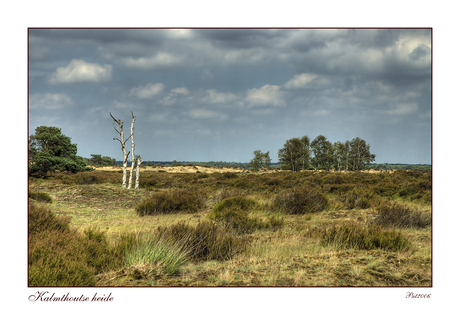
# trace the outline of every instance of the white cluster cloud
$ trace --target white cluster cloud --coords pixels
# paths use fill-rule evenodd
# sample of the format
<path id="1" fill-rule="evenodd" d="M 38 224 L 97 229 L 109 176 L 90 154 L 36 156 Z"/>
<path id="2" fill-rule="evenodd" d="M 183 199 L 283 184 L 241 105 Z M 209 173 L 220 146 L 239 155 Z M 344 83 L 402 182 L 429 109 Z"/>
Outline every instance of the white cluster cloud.
<path id="1" fill-rule="evenodd" d="M 66 83 L 89 82 L 96 82 L 107 81 L 111 79 L 112 75 L 112 65 L 102 65 L 95 63 L 88 63 L 83 60 L 72 59 L 68 66 L 64 67 L 58 67 L 55 72 L 51 75 L 50 82 L 54 84 L 57 83 Z"/>
<path id="2" fill-rule="evenodd" d="M 163 68 L 180 65 L 182 62 L 181 58 L 171 53 L 162 52 L 158 52 L 157 54 L 145 57 L 140 57 L 136 58 L 132 57 L 126 57 L 121 59 L 121 64 L 128 68 L 135 69 L 143 69 L 145 70 L 150 69 L 154 69 Z"/>
<path id="3" fill-rule="evenodd" d="M 296 75 L 292 78 L 292 79 L 285 83 L 284 86 L 287 89 L 300 89 L 304 88 L 315 79 L 319 77 L 317 74 L 309 73 L 304 73 Z"/>
<path id="4" fill-rule="evenodd" d="M 177 94 L 181 94 L 186 95 L 190 94 L 190 91 L 185 87 L 181 87 L 179 88 L 175 88 L 171 90 L 172 93 Z"/>
<path id="5" fill-rule="evenodd" d="M 162 83 L 148 83 L 147 85 L 134 88 L 133 87 L 130 91 L 130 96 L 135 96 L 140 99 L 151 99 L 155 96 L 160 94 L 164 91 L 165 87 L 166 86 Z"/>
<path id="6" fill-rule="evenodd" d="M 36 94 L 31 95 L 29 101 L 29 108 L 33 110 L 53 110 L 63 108 L 72 104 L 74 102 L 66 94 L 60 93 L 47 93 L 43 94 L 39 93 L 34 93 Z"/>
<path id="7" fill-rule="evenodd" d="M 249 107 L 258 106 L 286 106 L 286 102 L 283 98 L 283 91 L 280 91 L 280 86 L 272 85 L 265 85 L 258 89 L 255 88 L 247 90 L 247 95 L 246 99 L 249 104 Z"/>
<path id="8" fill-rule="evenodd" d="M 237 100 L 238 97 L 235 94 L 231 93 L 220 93 L 218 92 L 214 89 L 210 89 L 206 90 L 206 96 L 201 100 L 206 103 L 217 104 L 226 104 L 231 103 Z"/>

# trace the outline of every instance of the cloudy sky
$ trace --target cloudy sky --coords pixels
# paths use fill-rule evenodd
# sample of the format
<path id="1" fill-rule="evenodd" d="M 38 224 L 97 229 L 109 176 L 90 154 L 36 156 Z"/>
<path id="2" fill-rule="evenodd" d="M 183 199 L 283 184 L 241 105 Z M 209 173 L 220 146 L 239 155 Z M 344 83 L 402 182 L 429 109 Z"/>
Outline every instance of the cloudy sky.
<path id="1" fill-rule="evenodd" d="M 122 153 L 110 114 L 124 122 L 125 133 L 129 133 L 132 111 L 136 117 L 134 135 L 136 151 L 144 160 L 163 161 L 211 161 L 250 162 L 254 150 L 269 151 L 273 162 L 278 161 L 277 152 L 289 138 L 307 136 L 312 140 L 322 133 L 330 142 L 352 140 L 355 136 L 364 139 L 376 156 L 376 163 L 431 164 L 431 29 L 29 29 L 29 134 L 33 134 L 37 126 L 57 126 L 78 145 L 78 155 L 99 154 L 122 160 Z"/>

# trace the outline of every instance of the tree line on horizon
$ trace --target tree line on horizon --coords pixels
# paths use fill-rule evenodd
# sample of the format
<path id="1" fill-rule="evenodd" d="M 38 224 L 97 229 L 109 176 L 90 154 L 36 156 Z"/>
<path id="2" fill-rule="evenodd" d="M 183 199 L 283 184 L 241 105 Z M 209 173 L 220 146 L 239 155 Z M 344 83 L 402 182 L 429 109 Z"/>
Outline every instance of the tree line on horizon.
<path id="1" fill-rule="evenodd" d="M 325 136 L 321 135 L 311 141 L 307 136 L 289 139 L 278 152 L 279 162 L 273 164 L 268 151 L 264 153 L 260 150 L 254 151 L 254 158 L 248 163 L 215 161 L 207 162 L 147 161 L 146 166 L 162 165 L 166 166 L 191 165 L 215 167 L 223 167 L 228 166 L 249 169 L 257 171 L 262 168 L 277 167 L 282 169 L 295 171 L 304 170 L 361 170 L 370 168 L 383 170 L 398 169 L 422 169 L 431 170 L 431 164 L 409 164 L 397 163 L 371 164 L 375 159 L 375 154 L 370 154 L 370 147 L 363 139 L 355 138 L 350 141 L 330 143 Z M 62 172 L 74 173 L 93 170 L 92 166 L 117 166 L 120 162 L 113 158 L 99 154 L 91 154 L 91 158 L 85 158 L 77 155 L 77 145 L 70 142 L 71 138 L 63 135 L 60 128 L 54 127 L 40 126 L 35 129 L 35 133 L 29 137 L 29 146 L 28 150 L 29 160 L 29 176 L 44 177 L 49 173 Z M 125 168 L 129 163 L 126 156 Z M 136 159 L 141 159 L 136 154 Z"/>
<path id="2" fill-rule="evenodd" d="M 324 135 L 319 135 L 312 142 L 308 136 L 304 136 L 300 138 L 292 138 L 286 141 L 283 147 L 278 152 L 278 159 L 283 170 L 290 170 L 294 172 L 302 170 L 319 170 L 356 171 L 365 169 L 366 165 L 374 161 L 377 155 L 370 153 L 370 145 L 358 137 L 344 142 L 337 141 L 332 144 Z M 268 150 L 265 154 L 260 150 L 255 150 L 253 158 L 250 163 L 250 168 L 256 172 L 261 168 L 269 167 L 271 161 Z"/>

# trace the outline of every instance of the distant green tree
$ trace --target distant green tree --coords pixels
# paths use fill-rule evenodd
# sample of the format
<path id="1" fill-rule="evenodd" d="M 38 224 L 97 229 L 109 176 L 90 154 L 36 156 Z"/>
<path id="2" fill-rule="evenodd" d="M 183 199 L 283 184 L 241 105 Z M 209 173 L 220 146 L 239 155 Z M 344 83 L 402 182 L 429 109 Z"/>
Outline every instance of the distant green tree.
<path id="1" fill-rule="evenodd" d="M 371 162 L 375 161 L 376 154 L 370 154 L 370 145 L 366 144 L 366 142 L 360 138 L 356 137 L 350 143 L 350 147 L 349 170 L 362 170 L 365 168 L 365 164 L 369 164 Z"/>
<path id="2" fill-rule="evenodd" d="M 294 171 L 298 171 L 308 167 L 310 157 L 309 144 L 309 138 L 305 136 L 301 138 L 294 138 L 287 140 L 282 149 L 278 150 L 278 158 L 281 164 L 283 169 L 286 169 Z"/>
<path id="3" fill-rule="evenodd" d="M 261 150 L 257 150 L 255 151 L 254 152 L 254 158 L 250 161 L 249 166 L 250 164 L 250 169 L 254 171 L 258 171 L 262 168 L 266 168 L 270 167 L 271 159 L 269 155 L 269 151 L 265 152 L 267 153 L 262 153 L 262 151 Z"/>
<path id="4" fill-rule="evenodd" d="M 111 158 L 107 156 L 102 156 L 99 154 L 91 154 L 91 158 L 86 160 L 89 165 L 98 166 L 112 166 L 117 164 L 116 160 Z"/>
<path id="5" fill-rule="evenodd" d="M 333 147 L 331 143 L 327 139 L 324 135 L 318 135 L 311 143 L 311 149 L 313 154 L 312 163 L 315 169 L 318 170 L 322 169 L 326 170 L 330 170 L 333 164 Z"/>
<path id="6" fill-rule="evenodd" d="M 302 136 L 304 137 L 300 138 L 301 146 L 301 150 L 300 161 L 302 164 L 302 169 L 305 170 L 309 168 L 310 160 L 310 140 L 308 136 Z"/>
<path id="7" fill-rule="evenodd" d="M 29 176 L 46 176 L 48 172 L 57 172 L 55 171 L 74 173 L 88 170 L 85 159 L 83 157 L 77 156 L 77 145 L 71 143 L 71 138 L 63 135 L 60 128 L 54 127 L 40 126 L 35 129 L 35 134 L 30 136 L 29 141 Z"/>
<path id="8" fill-rule="evenodd" d="M 344 170 L 348 170 L 349 148 L 349 142 L 348 140 L 344 143 L 338 141 L 333 144 L 333 168 L 336 170 L 340 171 Z"/>

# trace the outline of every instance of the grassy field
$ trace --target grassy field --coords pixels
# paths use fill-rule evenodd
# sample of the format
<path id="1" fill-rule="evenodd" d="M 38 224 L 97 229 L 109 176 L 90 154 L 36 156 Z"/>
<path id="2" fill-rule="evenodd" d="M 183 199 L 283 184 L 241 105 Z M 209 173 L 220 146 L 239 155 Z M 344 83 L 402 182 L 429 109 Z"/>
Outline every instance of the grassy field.
<path id="1" fill-rule="evenodd" d="M 47 179 L 29 178 L 29 285 L 54 286 L 259 286 L 329 286 L 384 286 L 431 287 L 431 171 L 364 172 L 335 173 L 331 172 L 276 172 L 266 173 L 230 172 L 169 172 L 167 167 L 160 171 L 142 171 L 139 191 L 121 188 L 121 171 L 115 170 L 55 176 Z M 41 224 L 31 232 L 31 224 L 37 220 L 54 223 Z M 71 256 L 74 251 L 80 253 L 80 258 Z M 31 216 L 31 205 L 38 214 Z M 64 245 L 57 240 L 69 239 Z M 59 255 L 49 260 L 46 255 Z M 83 256 L 85 265 L 79 265 Z M 49 270 L 39 274 L 36 270 Z M 48 239 L 56 233 L 56 239 Z"/>

